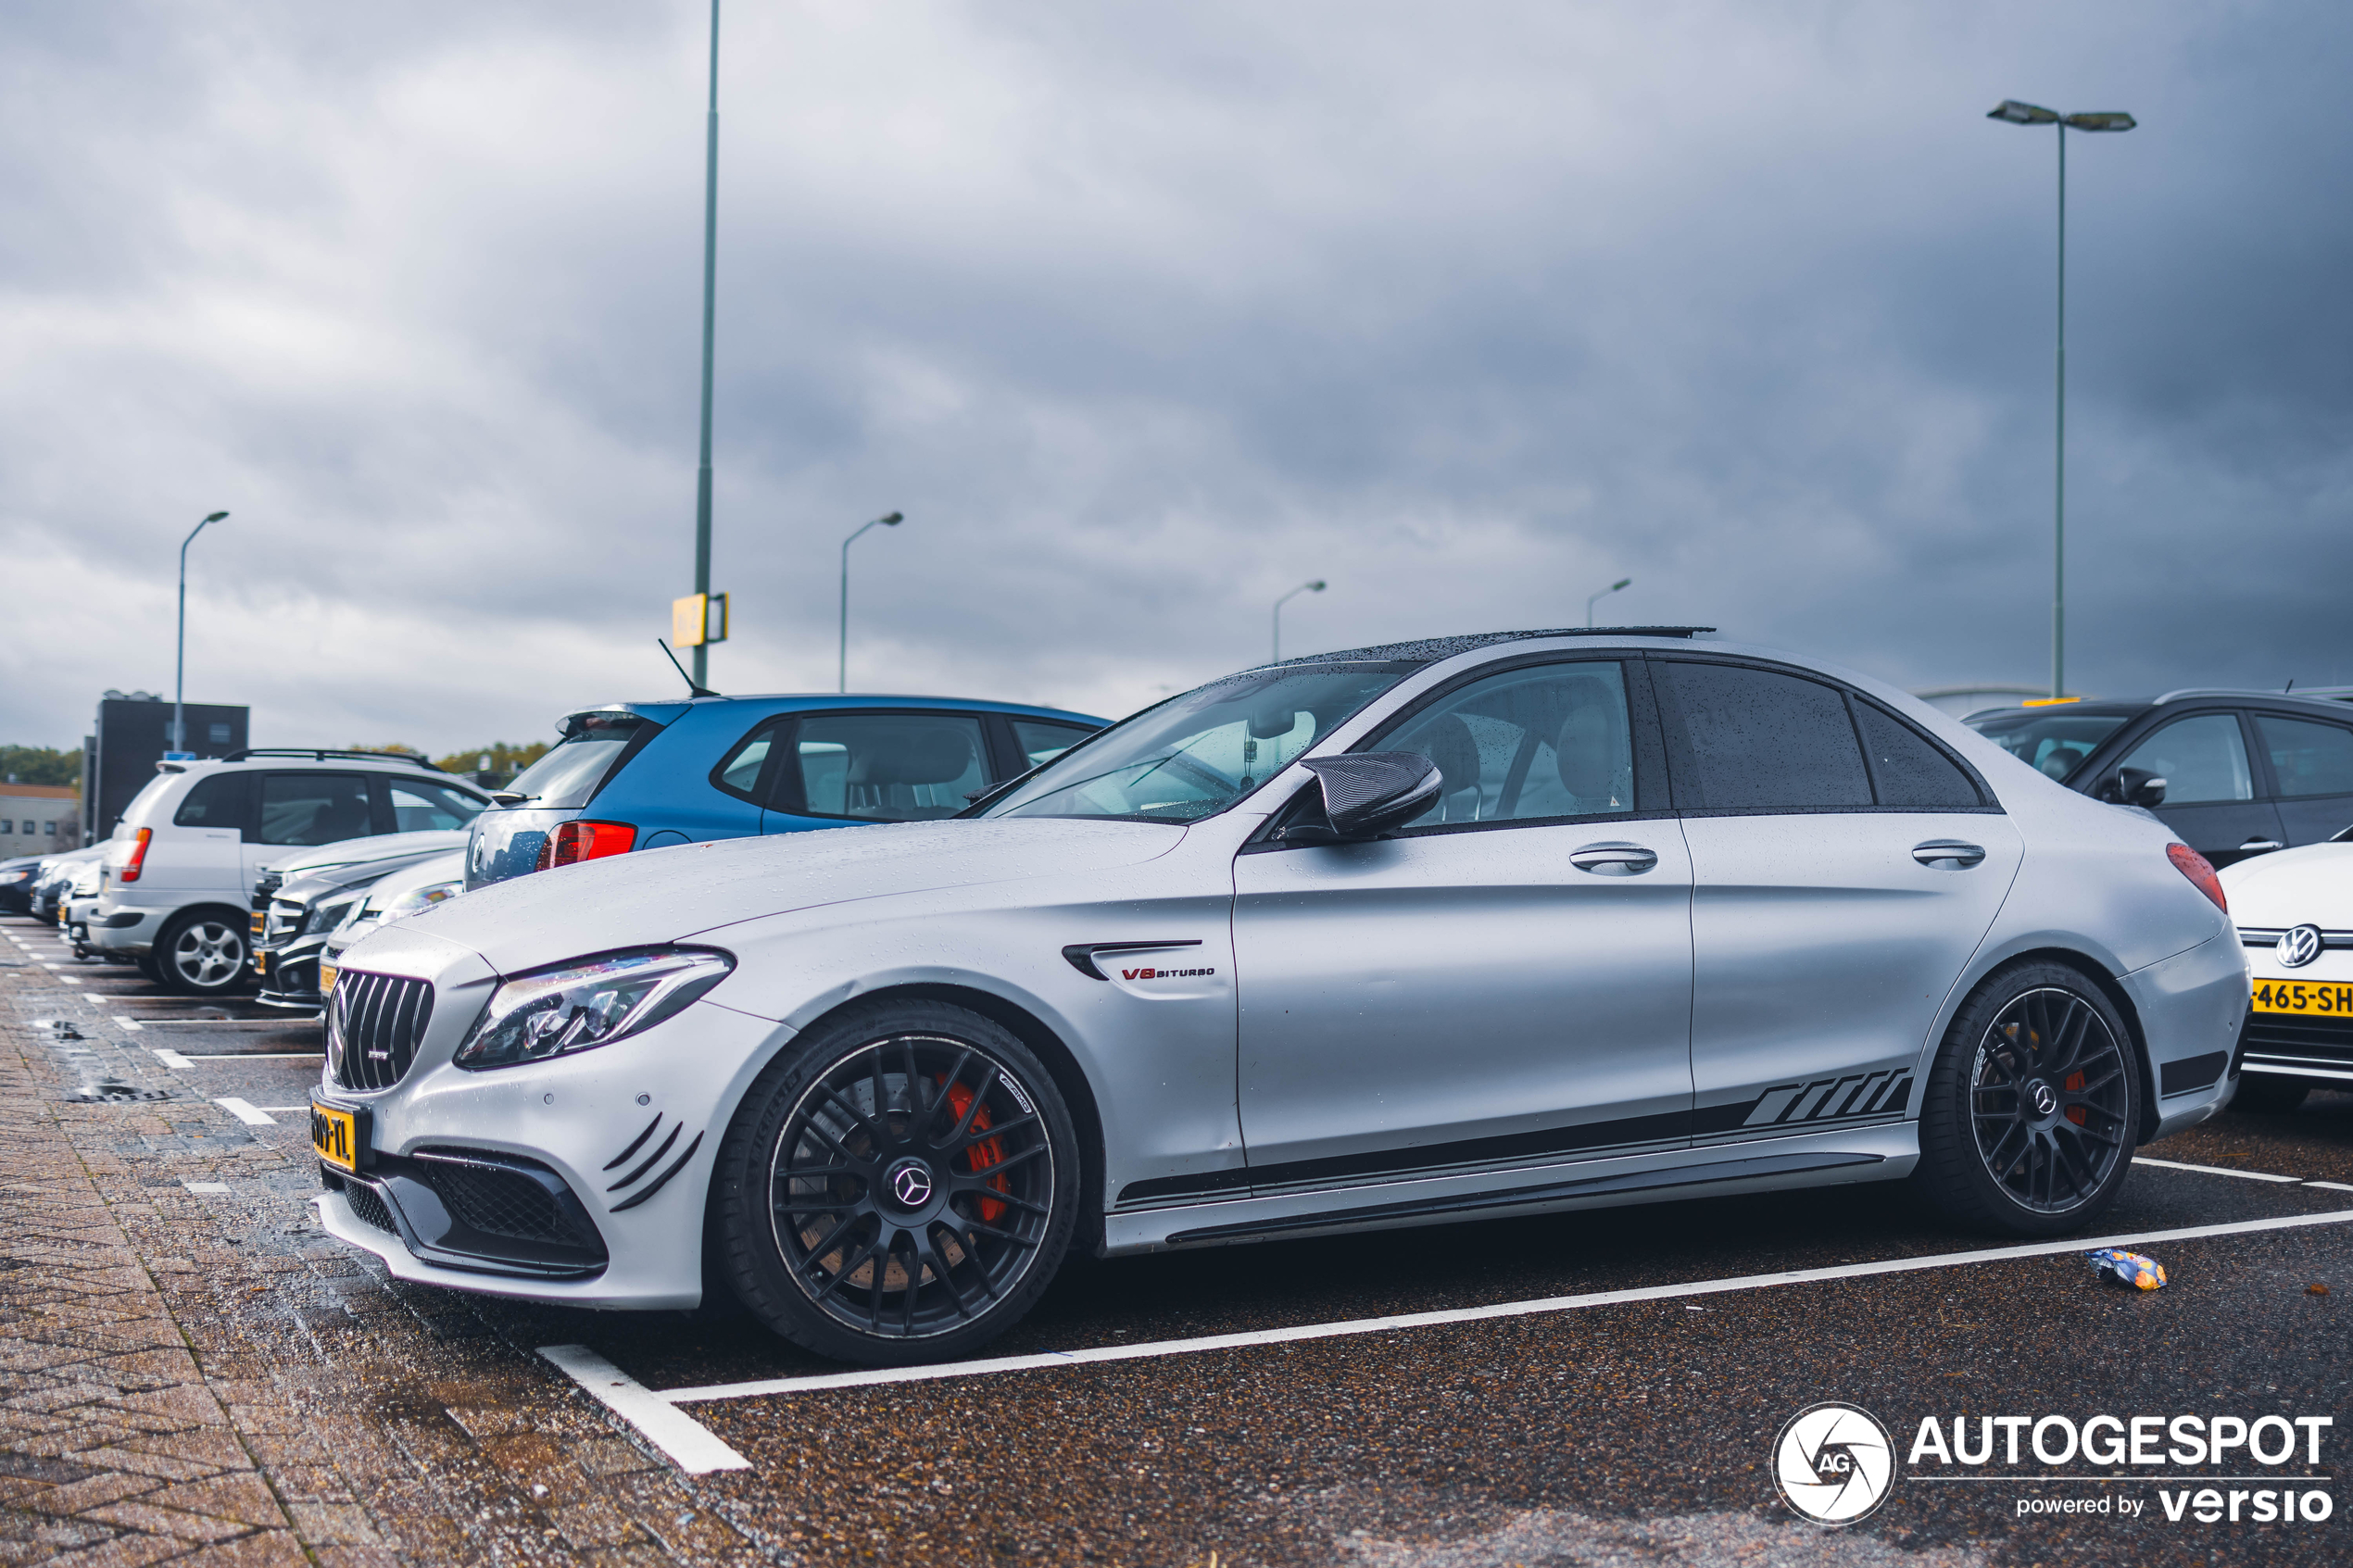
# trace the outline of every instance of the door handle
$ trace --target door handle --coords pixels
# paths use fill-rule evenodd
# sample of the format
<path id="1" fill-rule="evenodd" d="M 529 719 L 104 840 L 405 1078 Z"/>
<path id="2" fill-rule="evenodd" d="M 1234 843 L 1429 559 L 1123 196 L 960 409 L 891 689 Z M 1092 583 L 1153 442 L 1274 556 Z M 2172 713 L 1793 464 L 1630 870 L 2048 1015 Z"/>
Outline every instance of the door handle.
<path id="1" fill-rule="evenodd" d="M 1606 842 L 1584 846 L 1571 852 L 1568 858 L 1576 868 L 1596 874 L 1628 876 L 1648 872 L 1655 867 L 1658 856 L 1647 847 L 1626 842 Z"/>
<path id="2" fill-rule="evenodd" d="M 1958 870 L 1972 868 L 1984 860 L 1987 853 L 1982 847 L 1957 840 L 1938 840 L 1925 842 L 1914 847 L 1912 853 L 1914 859 L 1922 865 L 1933 869 Z"/>
<path id="3" fill-rule="evenodd" d="M 2238 847 L 2240 850 L 2249 852 L 2267 852 L 2280 849 L 2284 847 L 2281 842 L 2259 837 L 2250 837 Z"/>

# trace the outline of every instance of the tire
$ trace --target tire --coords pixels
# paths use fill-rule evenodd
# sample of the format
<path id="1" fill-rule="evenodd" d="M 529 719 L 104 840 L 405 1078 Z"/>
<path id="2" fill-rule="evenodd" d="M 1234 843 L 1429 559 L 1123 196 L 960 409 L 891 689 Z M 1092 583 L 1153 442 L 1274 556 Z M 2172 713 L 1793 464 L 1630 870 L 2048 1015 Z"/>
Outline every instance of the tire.
<path id="1" fill-rule="evenodd" d="M 2293 1113 L 2303 1105 L 2310 1090 L 2310 1084 L 2285 1077 L 2250 1073 L 2244 1075 L 2228 1109 L 2258 1114 L 2284 1115 Z"/>
<path id="2" fill-rule="evenodd" d="M 1071 1241 L 1083 1187 L 1073 1121 L 1047 1070 L 1013 1034 L 982 1015 L 946 1003 L 884 1001 L 820 1025 L 768 1067 L 747 1094 L 720 1148 L 711 1195 L 720 1273 L 751 1313 L 781 1336 L 828 1358 L 873 1365 L 900 1365 L 957 1358 L 992 1340 L 1023 1317 L 1054 1278 Z"/>
<path id="3" fill-rule="evenodd" d="M 165 984 L 163 972 L 153 952 L 133 959 L 134 966 L 140 974 L 150 983 L 160 986 Z"/>
<path id="4" fill-rule="evenodd" d="M 1916 1187 L 1944 1218 L 1972 1229 L 2029 1237 L 2057 1236 L 2081 1229 L 2110 1206 L 2127 1176 L 2137 1140 L 2143 1091 L 2133 1038 L 2112 1002 L 2082 972 L 2059 963 L 2029 961 L 1998 972 L 1982 983 L 1957 1015 L 1931 1069 L 1920 1120 L 1920 1159 L 1912 1179 Z"/>
<path id="5" fill-rule="evenodd" d="M 188 996 L 213 997 L 230 994 L 244 987 L 250 955 L 245 922 L 224 918 L 220 912 L 198 909 L 181 913 L 167 923 L 158 935 L 152 955 L 165 987 Z"/>

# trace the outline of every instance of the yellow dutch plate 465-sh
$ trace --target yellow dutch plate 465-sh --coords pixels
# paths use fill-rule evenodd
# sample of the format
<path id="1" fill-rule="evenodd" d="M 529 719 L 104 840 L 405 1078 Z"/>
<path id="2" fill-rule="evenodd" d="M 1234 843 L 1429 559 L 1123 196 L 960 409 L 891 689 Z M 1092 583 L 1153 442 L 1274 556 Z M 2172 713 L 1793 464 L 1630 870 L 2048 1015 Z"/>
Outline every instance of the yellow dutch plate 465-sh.
<path id="1" fill-rule="evenodd" d="M 2259 1012 L 2353 1020 L 2353 984 L 2322 981 L 2292 981 L 2259 976 L 2253 982 L 2253 1010 Z"/>

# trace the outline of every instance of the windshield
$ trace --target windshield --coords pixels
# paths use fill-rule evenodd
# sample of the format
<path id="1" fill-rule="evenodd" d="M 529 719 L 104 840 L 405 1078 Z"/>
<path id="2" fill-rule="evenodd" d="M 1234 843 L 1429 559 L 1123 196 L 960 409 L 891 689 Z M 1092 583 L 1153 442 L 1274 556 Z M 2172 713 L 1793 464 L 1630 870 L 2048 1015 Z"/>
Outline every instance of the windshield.
<path id="1" fill-rule="evenodd" d="M 1411 664 L 1330 664 L 1265 670 L 1230 677 L 1153 707 L 1088 739 L 1047 764 L 1008 796 L 976 813 L 984 817 L 1099 817 L 1173 822 L 1189 822 L 1223 811 L 1304 752 L 1375 696 L 1419 666 Z"/>
<path id="2" fill-rule="evenodd" d="M 587 804 L 612 765 L 641 726 L 650 722 L 634 714 L 600 712 L 575 716 L 568 726 L 571 732 L 555 746 L 514 779 L 508 790 L 526 797 L 520 805 L 547 808 L 578 808 Z"/>
<path id="3" fill-rule="evenodd" d="M 1971 728 L 2055 780 L 2064 781 L 2108 735 L 2124 723 L 2130 715 L 2055 709 L 2001 709 L 1969 716 L 1964 721 Z"/>

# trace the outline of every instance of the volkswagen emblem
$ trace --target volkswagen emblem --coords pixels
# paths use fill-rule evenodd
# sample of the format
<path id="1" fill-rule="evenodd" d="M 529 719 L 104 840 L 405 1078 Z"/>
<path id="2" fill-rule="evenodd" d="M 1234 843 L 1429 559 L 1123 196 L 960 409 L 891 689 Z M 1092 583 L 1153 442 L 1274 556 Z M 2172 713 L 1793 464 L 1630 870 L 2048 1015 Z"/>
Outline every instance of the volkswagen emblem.
<path id="1" fill-rule="evenodd" d="M 2281 963 L 2288 967 L 2302 967 L 2315 960 L 2323 949 L 2324 942 L 2322 931 L 2316 926 L 2309 923 L 2294 927 L 2284 934 L 2275 947 L 2275 955 Z"/>
<path id="2" fill-rule="evenodd" d="M 918 1161 L 908 1160 L 893 1172 L 889 1179 L 892 1195 L 901 1207 L 911 1210 L 919 1209 L 930 1200 L 934 1190 L 933 1177 L 927 1168 Z"/>
<path id="3" fill-rule="evenodd" d="M 2047 1117 L 2052 1114 L 2057 1107 L 2057 1097 L 2046 1081 L 2035 1080 L 2031 1086 L 2030 1095 L 2036 1115 Z"/>

